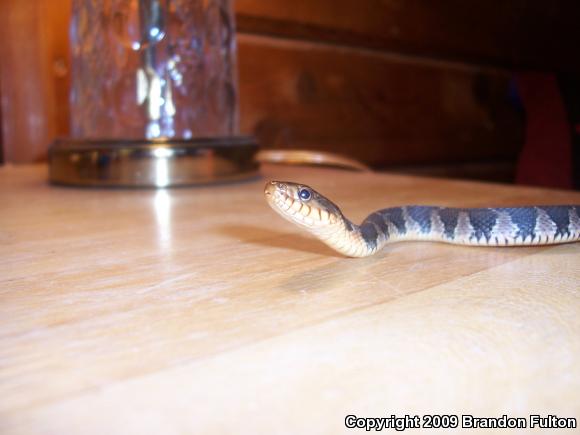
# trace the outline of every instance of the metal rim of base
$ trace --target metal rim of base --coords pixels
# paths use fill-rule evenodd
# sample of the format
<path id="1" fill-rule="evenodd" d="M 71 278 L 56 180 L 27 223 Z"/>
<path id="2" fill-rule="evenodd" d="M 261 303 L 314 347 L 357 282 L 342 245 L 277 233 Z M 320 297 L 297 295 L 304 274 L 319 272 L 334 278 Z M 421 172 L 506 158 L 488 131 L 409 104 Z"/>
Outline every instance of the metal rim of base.
<path id="1" fill-rule="evenodd" d="M 78 186 L 109 187 L 170 187 L 242 180 L 256 177 L 259 172 L 259 163 L 254 159 L 259 147 L 253 138 L 244 136 L 183 140 L 84 140 L 65 138 L 57 139 L 52 145 L 49 151 L 49 179 L 52 184 Z"/>

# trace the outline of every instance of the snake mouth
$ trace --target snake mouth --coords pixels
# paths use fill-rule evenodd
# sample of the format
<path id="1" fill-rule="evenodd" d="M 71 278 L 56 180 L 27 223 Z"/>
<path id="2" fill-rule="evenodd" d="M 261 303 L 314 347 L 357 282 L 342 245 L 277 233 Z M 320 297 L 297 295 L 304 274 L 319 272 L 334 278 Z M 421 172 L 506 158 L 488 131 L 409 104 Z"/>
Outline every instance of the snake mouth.
<path id="1" fill-rule="evenodd" d="M 287 182 L 271 181 L 265 184 L 264 192 L 266 201 L 272 209 L 284 218 L 298 225 L 311 229 L 332 224 L 336 221 L 332 213 L 324 205 L 319 203 L 319 195 L 312 189 L 305 185 Z M 304 190 L 309 191 L 306 197 L 301 197 L 300 192 L 304 196 Z"/>
<path id="2" fill-rule="evenodd" d="M 306 223 L 302 214 L 302 202 L 293 194 L 294 192 L 292 184 L 275 181 L 271 181 L 265 184 L 264 192 L 267 202 L 273 210 L 286 219 L 296 224 L 303 225 Z"/>

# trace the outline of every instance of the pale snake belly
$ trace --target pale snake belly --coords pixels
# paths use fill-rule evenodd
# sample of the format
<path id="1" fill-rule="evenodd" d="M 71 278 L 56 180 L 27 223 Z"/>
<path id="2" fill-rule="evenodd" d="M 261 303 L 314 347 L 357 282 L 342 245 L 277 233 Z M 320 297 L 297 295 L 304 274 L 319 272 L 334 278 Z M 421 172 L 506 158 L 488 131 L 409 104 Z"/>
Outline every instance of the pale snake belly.
<path id="1" fill-rule="evenodd" d="M 364 257 L 374 254 L 389 243 L 403 241 L 434 241 L 461 245 L 484 246 L 530 246 L 576 242 L 580 240 L 580 205 L 561 205 L 489 208 L 457 208 L 422 205 L 412 205 L 382 209 L 371 214 L 358 226 L 344 216 L 339 207 L 309 186 L 290 182 L 273 181 L 266 184 L 265 193 L 268 204 L 281 216 L 308 231 L 330 247 L 349 257 Z"/>

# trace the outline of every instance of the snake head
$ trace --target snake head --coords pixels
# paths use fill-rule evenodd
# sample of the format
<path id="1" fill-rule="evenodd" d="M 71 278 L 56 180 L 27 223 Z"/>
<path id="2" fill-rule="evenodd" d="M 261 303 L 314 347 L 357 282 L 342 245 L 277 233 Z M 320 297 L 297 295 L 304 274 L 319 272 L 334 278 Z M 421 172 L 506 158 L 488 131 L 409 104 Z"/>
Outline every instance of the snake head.
<path id="1" fill-rule="evenodd" d="M 300 226 L 312 229 L 317 227 L 321 227 L 335 224 L 342 215 L 338 207 L 326 198 L 307 185 L 290 182 L 272 181 L 265 185 L 265 196 L 268 203 L 276 212 L 286 219 Z"/>

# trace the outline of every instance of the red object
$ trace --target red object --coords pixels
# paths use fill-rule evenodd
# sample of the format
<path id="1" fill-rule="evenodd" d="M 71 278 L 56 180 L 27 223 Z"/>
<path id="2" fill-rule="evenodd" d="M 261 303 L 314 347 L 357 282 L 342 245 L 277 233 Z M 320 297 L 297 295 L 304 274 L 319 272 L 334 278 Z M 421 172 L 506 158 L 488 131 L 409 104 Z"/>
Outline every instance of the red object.
<path id="1" fill-rule="evenodd" d="M 518 91 L 526 113 L 526 120 L 525 143 L 518 162 L 516 177 L 516 183 L 522 184 L 571 189 L 573 185 L 572 180 L 572 157 L 571 132 L 565 108 L 556 77 L 552 74 L 538 73 L 521 73 L 516 75 Z"/>

